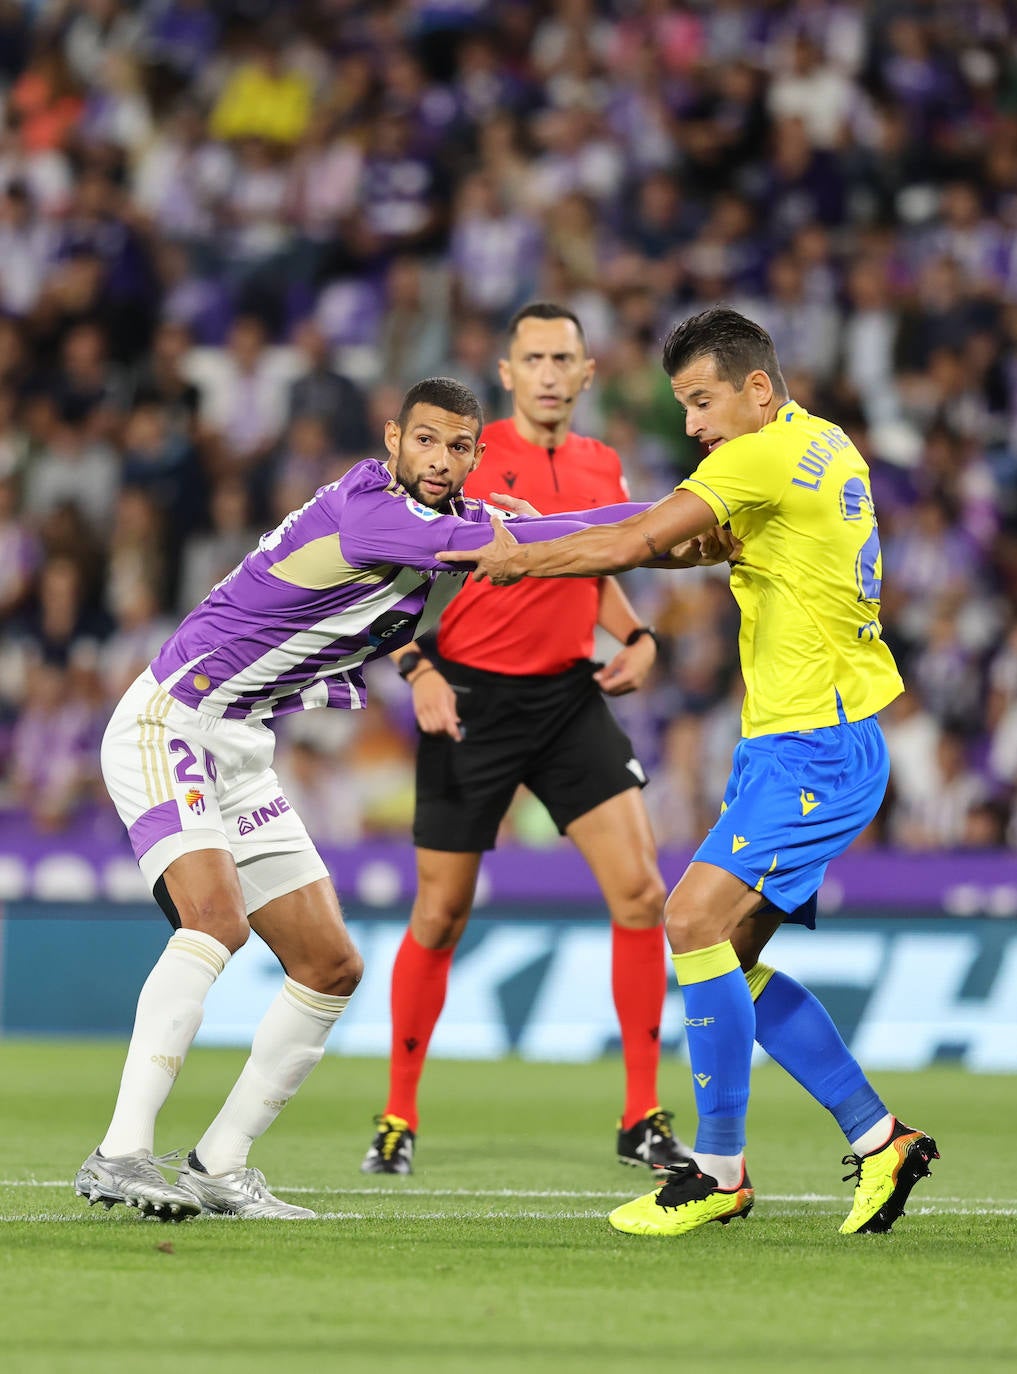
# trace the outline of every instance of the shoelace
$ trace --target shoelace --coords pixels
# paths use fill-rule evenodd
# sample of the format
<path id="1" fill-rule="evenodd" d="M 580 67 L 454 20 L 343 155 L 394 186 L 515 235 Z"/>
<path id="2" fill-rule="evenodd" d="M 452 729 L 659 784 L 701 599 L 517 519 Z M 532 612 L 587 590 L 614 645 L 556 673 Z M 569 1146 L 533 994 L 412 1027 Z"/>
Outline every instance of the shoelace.
<path id="1" fill-rule="evenodd" d="M 404 1133 L 403 1128 L 395 1127 L 390 1127 L 386 1133 L 382 1148 L 382 1154 L 385 1159 L 390 1159 L 395 1152 L 400 1139 Z"/>
<path id="2" fill-rule="evenodd" d="M 861 1181 L 863 1162 L 863 1157 L 853 1153 L 849 1153 L 842 1157 L 842 1165 L 853 1165 L 854 1167 L 851 1172 L 844 1176 L 842 1181 L 846 1182 L 855 1179 L 860 1186 Z"/>
<path id="3" fill-rule="evenodd" d="M 268 1192 L 266 1179 L 261 1171 L 253 1167 L 245 1167 L 239 1174 L 237 1181 L 234 1186 L 256 1200 L 264 1200 Z"/>
<path id="4" fill-rule="evenodd" d="M 668 1167 L 665 1172 L 665 1181 L 657 1196 L 657 1205 L 667 1208 L 674 1208 L 695 1199 L 694 1181 L 703 1179 L 704 1175 L 696 1168 L 693 1162 L 690 1161 Z"/>
<path id="5" fill-rule="evenodd" d="M 653 1128 L 657 1130 L 662 1137 L 673 1140 L 674 1135 L 671 1123 L 674 1117 L 673 1112 L 662 1109 L 650 1115 L 649 1122 Z"/>
<path id="6" fill-rule="evenodd" d="M 267 1182 L 263 1173 L 254 1167 L 248 1166 L 225 1176 L 230 1179 L 230 1186 L 235 1187 L 255 1198 L 261 1198 L 267 1191 Z M 189 1150 L 179 1149 L 155 1158 L 160 1162 L 165 1162 L 178 1169 L 189 1165 Z M 200 1170 L 193 1170 L 197 1177 L 214 1177 L 205 1174 Z"/>
<path id="7" fill-rule="evenodd" d="M 188 1149 L 180 1148 L 168 1152 L 162 1155 L 152 1157 L 156 1163 L 163 1163 L 173 1167 L 179 1168 L 186 1164 L 188 1159 Z"/>
<path id="8" fill-rule="evenodd" d="M 408 1127 L 382 1124 L 388 1119 L 380 1117 L 375 1117 L 375 1124 L 382 1128 L 384 1136 L 381 1146 L 381 1154 L 384 1159 L 389 1160 L 395 1152 L 400 1139 L 406 1132 Z"/>
<path id="9" fill-rule="evenodd" d="M 150 1159 L 139 1160 L 137 1167 L 149 1178 L 157 1179 L 163 1186 L 167 1186 L 167 1181 L 157 1166 L 161 1164 L 168 1164 L 172 1167 L 176 1167 L 182 1155 L 182 1151 L 176 1150 L 157 1156 L 153 1155 Z"/>

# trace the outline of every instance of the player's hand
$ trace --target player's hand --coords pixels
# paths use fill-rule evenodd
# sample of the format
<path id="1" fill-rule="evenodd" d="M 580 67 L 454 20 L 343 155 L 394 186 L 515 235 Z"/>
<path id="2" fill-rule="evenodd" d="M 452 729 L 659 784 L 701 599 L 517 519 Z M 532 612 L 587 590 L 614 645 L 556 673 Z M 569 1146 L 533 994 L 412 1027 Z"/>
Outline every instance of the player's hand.
<path id="1" fill-rule="evenodd" d="M 476 550 L 445 550 L 437 555 L 442 561 L 452 564 L 470 564 L 474 566 L 473 579 L 478 582 L 488 578 L 493 585 L 503 586 L 512 585 L 524 576 L 523 570 L 515 564 L 519 548 L 518 544 L 499 517 L 493 515 L 491 525 L 493 538 L 489 543 Z"/>
<path id="2" fill-rule="evenodd" d="M 412 676 L 411 687 L 414 710 L 417 722 L 422 733 L 438 735 L 444 734 L 457 741 L 462 739 L 455 692 L 439 670 L 432 665 L 425 670 L 422 664 Z"/>
<path id="3" fill-rule="evenodd" d="M 709 566 L 726 562 L 736 562 L 742 553 L 742 542 L 729 530 L 719 525 L 704 534 L 692 538 L 671 549 L 670 558 L 672 566 L 686 567 Z"/>
<path id="4" fill-rule="evenodd" d="M 704 566 L 737 561 L 742 551 L 742 543 L 728 528 L 718 525 L 698 537 L 699 553 L 699 565 Z"/>
<path id="5" fill-rule="evenodd" d="M 489 503 L 502 507 L 507 511 L 517 515 L 538 517 L 542 514 L 529 502 L 522 498 L 517 498 L 508 494 L 498 493 L 490 493 L 487 499 Z"/>
<path id="6" fill-rule="evenodd" d="M 639 637 L 633 645 L 621 648 L 610 662 L 593 675 L 594 680 L 606 695 L 616 697 L 630 693 L 640 688 L 652 669 L 657 653 L 656 645 L 651 635 L 645 634 Z"/>

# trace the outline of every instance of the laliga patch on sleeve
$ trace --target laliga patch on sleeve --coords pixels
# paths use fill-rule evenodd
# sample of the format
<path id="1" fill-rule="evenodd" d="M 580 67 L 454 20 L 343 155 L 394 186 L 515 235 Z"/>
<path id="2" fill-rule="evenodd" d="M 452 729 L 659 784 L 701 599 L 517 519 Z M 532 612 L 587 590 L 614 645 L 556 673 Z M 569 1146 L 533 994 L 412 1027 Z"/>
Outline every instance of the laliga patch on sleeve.
<path id="1" fill-rule="evenodd" d="M 407 496 L 406 501 L 406 505 L 409 511 L 420 519 L 430 521 L 441 517 L 441 513 L 437 510 L 433 509 L 415 500 L 414 498 Z"/>

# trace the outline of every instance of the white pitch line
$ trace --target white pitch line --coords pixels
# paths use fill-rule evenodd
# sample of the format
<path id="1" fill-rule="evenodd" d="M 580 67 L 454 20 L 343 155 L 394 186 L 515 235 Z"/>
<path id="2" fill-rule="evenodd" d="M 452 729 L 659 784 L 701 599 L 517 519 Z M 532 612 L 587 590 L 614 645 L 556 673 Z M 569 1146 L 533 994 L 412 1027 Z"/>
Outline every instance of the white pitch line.
<path id="1" fill-rule="evenodd" d="M 601 1210 L 571 1211 L 442 1211 L 423 1212 L 386 1209 L 371 1213 L 349 1211 L 317 1212 L 316 1220 L 355 1221 L 423 1221 L 552 1220 L 605 1220 L 606 1214 Z M 0 1213 L 0 1224 L 22 1222 L 89 1222 L 93 1219 L 89 1211 L 72 1213 Z M 152 1233 L 173 1232 L 180 1226 L 186 1226 L 187 1222 L 173 1223 L 153 1219 L 149 1229 Z M 222 1225 L 235 1221 L 233 1217 L 201 1217 L 201 1222 Z"/>
<path id="2" fill-rule="evenodd" d="M 606 1220 L 605 1212 L 599 1210 L 577 1211 L 521 1211 L 515 1212 L 493 1211 L 440 1211 L 434 1212 L 388 1211 L 377 1213 L 343 1212 L 318 1213 L 318 1219 L 337 1220 L 369 1220 L 402 1221 L 425 1220 L 435 1221 L 540 1220 Z"/>
<path id="3" fill-rule="evenodd" d="M 386 1222 L 438 1221 L 508 1221 L 531 1220 L 546 1221 L 607 1220 L 603 1211 L 448 1211 L 422 1212 L 399 1210 L 380 1210 L 374 1213 L 343 1211 L 318 1213 L 317 1219 L 321 1221 L 363 1221 Z M 93 1218 L 87 1210 L 74 1213 L 51 1214 L 45 1213 L 0 1213 L 0 1223 L 91 1223 Z M 996 1216 L 1017 1217 L 1017 1208 L 943 1208 L 928 1206 L 909 1209 L 908 1216 Z M 204 1217 L 189 1223 L 175 1223 L 145 1222 L 151 1234 L 172 1234 L 180 1225 L 186 1230 L 189 1224 L 206 1224 L 225 1225 L 235 1219 L 225 1217 Z M 801 1216 L 800 1209 L 767 1207 L 759 1214 L 757 1222 L 770 1218 L 792 1218 Z M 843 1208 L 823 1208 L 813 1210 L 813 1215 L 837 1217 L 842 1215 Z"/>
<path id="4" fill-rule="evenodd" d="M 431 1189 L 396 1186 L 349 1188 L 318 1187 L 301 1185 L 275 1185 L 283 1192 L 303 1195 L 365 1197 L 484 1198 L 596 1199 L 627 1198 L 638 1192 L 639 1184 L 635 1183 L 631 1188 L 619 1190 L 537 1190 L 504 1188 L 500 1189 Z M 0 1187 L 70 1188 L 74 1186 L 71 1180 L 0 1179 Z M 802 1195 L 802 1200 L 840 1200 L 835 1195 L 825 1199 L 820 1195 Z"/>
<path id="5" fill-rule="evenodd" d="M 622 1190 L 598 1190 L 458 1189 L 430 1189 L 395 1186 L 382 1186 L 371 1188 L 339 1188 L 277 1185 L 281 1193 L 335 1197 L 423 1198 L 560 1199 L 564 1200 L 627 1199 L 639 1193 L 640 1185 L 636 1181 L 632 1187 Z M 846 1189 L 843 1194 L 769 1194 L 757 1191 L 757 1202 L 775 1202 L 799 1204 L 830 1203 L 838 1204 L 850 1201 L 850 1191 Z M 934 1204 L 963 1204 L 970 1206 L 981 1204 L 990 1209 L 1017 1208 L 1017 1199 L 945 1195 L 929 1199 Z M 72 1180 L 0 1179 L 0 1188 L 73 1188 Z"/>

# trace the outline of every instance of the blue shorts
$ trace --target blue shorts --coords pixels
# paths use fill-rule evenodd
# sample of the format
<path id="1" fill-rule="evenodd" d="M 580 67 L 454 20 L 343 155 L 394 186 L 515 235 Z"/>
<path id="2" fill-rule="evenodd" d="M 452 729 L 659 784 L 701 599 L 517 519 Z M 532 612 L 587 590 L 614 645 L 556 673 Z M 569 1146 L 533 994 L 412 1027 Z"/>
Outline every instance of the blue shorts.
<path id="1" fill-rule="evenodd" d="M 792 922 L 814 927 L 817 894 L 830 860 L 842 854 L 876 814 L 883 799 L 889 775 L 889 752 L 875 716 L 857 722 L 740 740 L 719 817 L 693 858 L 723 868 L 757 890 Z"/>

